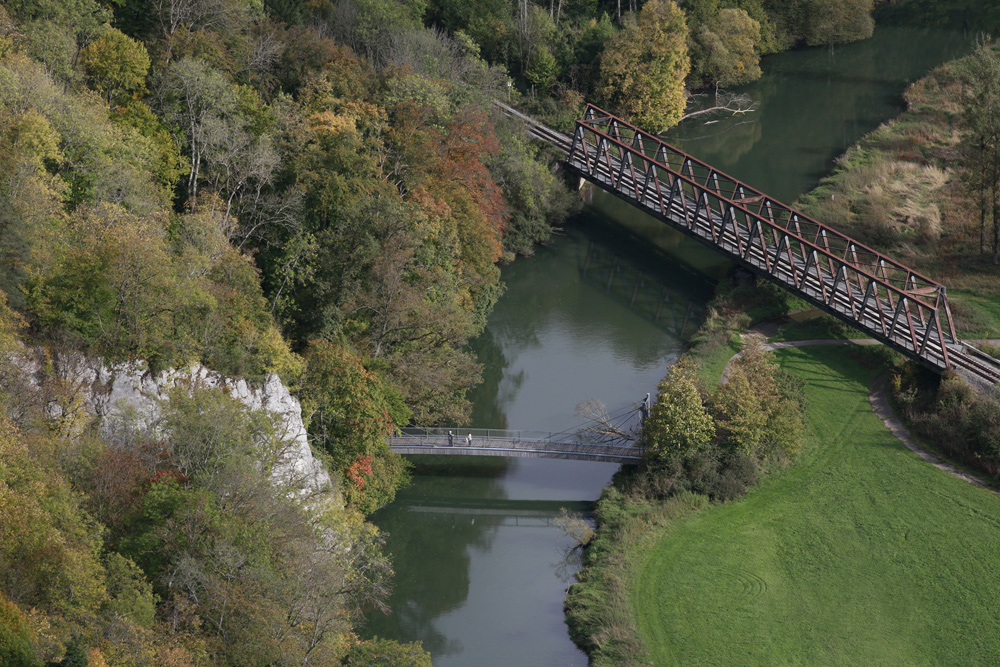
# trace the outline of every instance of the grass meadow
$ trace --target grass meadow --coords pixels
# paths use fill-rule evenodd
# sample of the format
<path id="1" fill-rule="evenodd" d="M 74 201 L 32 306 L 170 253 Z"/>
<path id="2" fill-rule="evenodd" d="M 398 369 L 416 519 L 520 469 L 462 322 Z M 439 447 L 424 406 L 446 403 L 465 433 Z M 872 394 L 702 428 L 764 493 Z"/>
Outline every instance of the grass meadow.
<path id="1" fill-rule="evenodd" d="M 659 535 L 633 553 L 630 595 L 646 650 L 655 665 L 867 665 L 996 664 L 1000 649 L 1000 497 L 951 477 L 919 459 L 894 438 L 873 413 L 867 399 L 868 387 L 878 369 L 865 366 L 842 348 L 803 348 L 778 351 L 783 367 L 807 380 L 809 404 L 808 442 L 795 464 L 762 480 L 745 498 L 669 522 Z"/>

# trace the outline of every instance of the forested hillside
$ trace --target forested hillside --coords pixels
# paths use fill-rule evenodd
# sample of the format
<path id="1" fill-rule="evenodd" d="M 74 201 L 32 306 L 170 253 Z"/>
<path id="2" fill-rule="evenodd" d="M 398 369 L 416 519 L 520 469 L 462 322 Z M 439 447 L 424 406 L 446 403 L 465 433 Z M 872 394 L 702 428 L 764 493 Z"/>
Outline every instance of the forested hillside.
<path id="1" fill-rule="evenodd" d="M 565 127 L 589 98 L 660 130 L 679 121 L 691 88 L 735 85 L 758 77 L 759 56 L 798 43 L 831 43 L 870 35 L 871 0 L 631 0 L 109 0 L 5 0 L 0 7 L 0 522 L 0 663 L 7 665 L 298 665 L 427 663 L 420 647 L 358 641 L 350 631 L 361 610 L 382 606 L 392 575 L 375 530 L 362 517 L 391 500 L 407 478 L 406 462 L 389 451 L 384 437 L 406 422 L 460 424 L 469 414 L 465 391 L 479 381 L 479 366 L 468 348 L 502 293 L 499 264 L 530 253 L 579 205 L 548 156 L 491 106 L 495 99 L 521 104 Z M 275 482 L 276 422 L 216 390 L 173 393 L 154 429 L 127 421 L 102 428 L 80 408 L 82 388 L 62 371 L 59 360 L 74 354 L 145 367 L 150 373 L 200 363 L 222 374 L 259 382 L 274 372 L 300 397 L 313 444 L 338 483 L 313 498 Z"/>

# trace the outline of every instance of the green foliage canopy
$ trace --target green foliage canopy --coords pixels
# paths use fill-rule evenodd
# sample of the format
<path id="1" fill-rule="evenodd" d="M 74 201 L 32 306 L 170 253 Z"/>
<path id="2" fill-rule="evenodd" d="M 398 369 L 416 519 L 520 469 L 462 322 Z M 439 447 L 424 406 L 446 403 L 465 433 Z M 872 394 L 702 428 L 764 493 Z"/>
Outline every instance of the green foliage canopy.
<path id="1" fill-rule="evenodd" d="M 651 132 L 662 132 L 679 122 L 686 104 L 684 84 L 690 68 L 687 45 L 688 30 L 683 13 L 673 0 L 650 0 L 643 7 L 637 17 L 627 22 L 624 29 L 608 40 L 601 56 L 600 75 L 597 91 L 603 101 L 631 121 Z"/>
<path id="2" fill-rule="evenodd" d="M 705 404 L 698 386 L 697 370 L 694 364 L 686 359 L 681 359 L 670 368 L 666 377 L 659 383 L 657 398 L 643 427 L 642 439 L 655 455 L 663 456 L 671 452 L 678 452 L 684 455 L 689 455 L 705 449 L 713 442 L 716 432 L 715 421 Z"/>
<path id="3" fill-rule="evenodd" d="M 126 101 L 141 92 L 145 85 L 145 79 L 150 66 L 150 60 L 144 45 L 113 28 L 108 30 L 97 39 L 86 46 L 81 53 L 81 62 L 94 89 L 102 94 L 109 106 Z"/>

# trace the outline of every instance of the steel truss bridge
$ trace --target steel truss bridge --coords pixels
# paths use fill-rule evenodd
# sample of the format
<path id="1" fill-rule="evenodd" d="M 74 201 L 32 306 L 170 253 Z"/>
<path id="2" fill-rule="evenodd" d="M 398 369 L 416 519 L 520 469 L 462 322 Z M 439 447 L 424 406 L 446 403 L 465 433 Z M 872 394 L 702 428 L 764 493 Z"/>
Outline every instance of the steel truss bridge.
<path id="1" fill-rule="evenodd" d="M 506 105 L 496 103 L 505 113 L 523 121 L 530 135 L 565 152 L 565 170 L 592 183 L 764 277 L 912 359 L 936 371 L 954 370 L 978 385 L 1000 384 L 1000 362 L 961 340 L 956 335 L 945 286 L 758 191 L 594 105 L 589 105 L 571 137 L 553 130 Z M 642 448 L 625 438 L 603 437 L 586 428 L 558 433 L 485 429 L 448 428 L 407 428 L 389 440 L 392 450 L 402 454 L 440 454 L 572 459 L 634 464 L 642 458 Z M 641 275 L 633 280 L 630 306 L 642 281 Z M 607 282 L 610 289 L 617 270 L 613 265 Z M 660 318 L 662 299 L 654 318 Z"/>
<path id="2" fill-rule="evenodd" d="M 525 122 L 529 135 L 564 151 L 566 170 L 615 195 L 687 235 L 701 241 L 751 271 L 770 280 L 905 355 L 938 372 L 955 370 L 977 384 L 996 385 L 1000 380 L 1000 362 L 957 338 L 944 286 L 706 164 L 633 125 L 593 105 L 589 104 L 572 137 L 552 130 L 505 105 L 499 105 L 504 112 Z"/>

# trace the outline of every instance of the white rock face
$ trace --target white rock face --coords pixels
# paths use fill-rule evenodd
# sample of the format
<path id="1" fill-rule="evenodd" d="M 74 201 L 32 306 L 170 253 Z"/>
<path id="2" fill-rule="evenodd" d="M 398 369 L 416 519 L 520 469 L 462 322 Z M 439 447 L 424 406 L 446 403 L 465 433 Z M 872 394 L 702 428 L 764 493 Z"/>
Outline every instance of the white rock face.
<path id="1" fill-rule="evenodd" d="M 225 377 L 198 364 L 186 369 L 170 369 L 155 375 L 148 372 L 143 363 L 126 363 L 107 366 L 99 359 L 76 356 L 61 356 L 55 361 L 60 376 L 70 383 L 80 398 L 87 413 L 100 419 L 99 428 L 107 432 L 116 416 L 131 410 L 139 422 L 140 428 L 153 427 L 160 417 L 160 405 L 170 389 L 177 387 L 198 388 L 223 388 L 235 399 L 254 410 L 264 410 L 278 417 L 280 435 L 288 446 L 283 460 L 273 475 L 282 482 L 291 483 L 308 495 L 332 489 L 333 484 L 322 463 L 313 456 L 302 416 L 301 406 L 275 374 L 269 374 L 262 387 L 253 387 L 245 379 Z M 55 408 L 55 414 L 61 413 L 61 408 Z"/>

